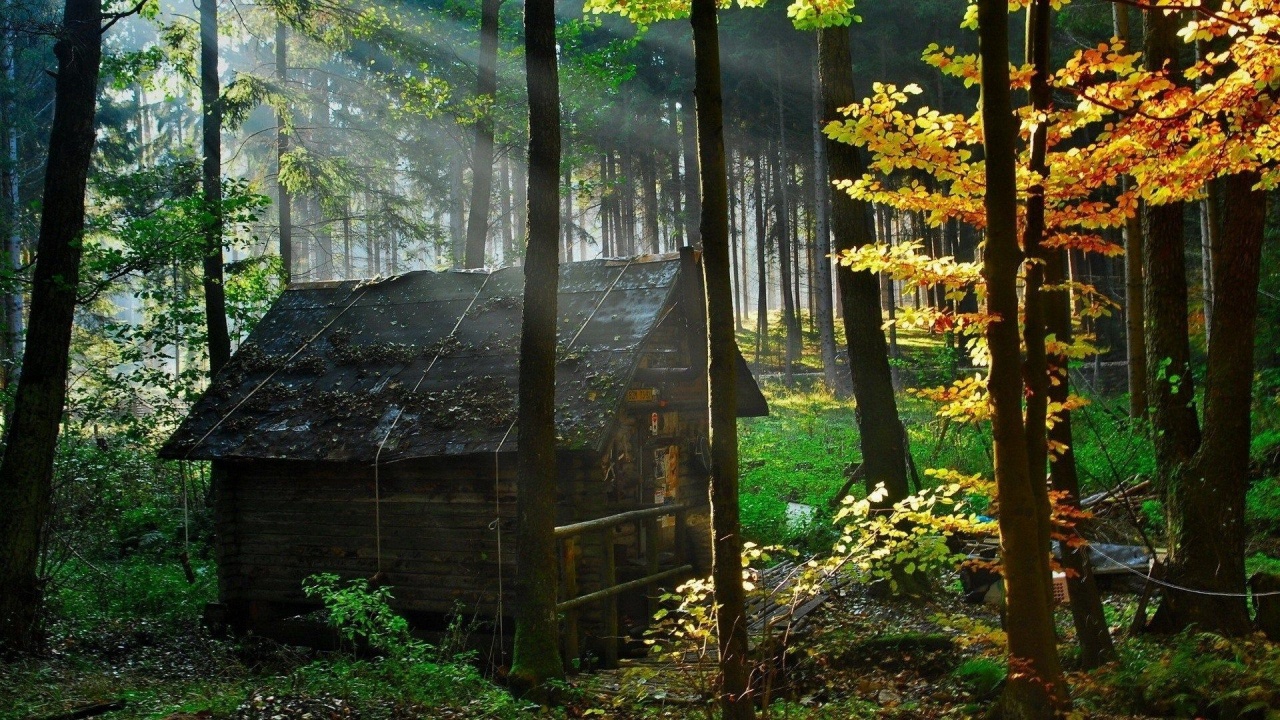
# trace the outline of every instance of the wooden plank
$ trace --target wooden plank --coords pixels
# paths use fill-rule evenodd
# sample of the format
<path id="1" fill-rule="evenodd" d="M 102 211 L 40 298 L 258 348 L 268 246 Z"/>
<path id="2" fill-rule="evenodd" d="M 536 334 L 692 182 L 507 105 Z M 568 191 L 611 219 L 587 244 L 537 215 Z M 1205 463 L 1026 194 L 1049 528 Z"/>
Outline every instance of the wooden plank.
<path id="1" fill-rule="evenodd" d="M 557 605 L 557 611 L 562 611 L 598 601 L 608 597 L 644 587 L 650 584 L 656 583 L 692 572 L 692 566 L 685 565 L 669 569 L 652 576 L 648 576 L 602 589 L 598 591 L 577 597 Z"/>
<path id="2" fill-rule="evenodd" d="M 670 504 L 650 507 L 626 512 L 576 523 L 555 528 L 555 537 L 560 538 L 592 531 L 608 529 L 623 523 L 637 521 L 675 513 L 686 508 L 680 504 Z"/>

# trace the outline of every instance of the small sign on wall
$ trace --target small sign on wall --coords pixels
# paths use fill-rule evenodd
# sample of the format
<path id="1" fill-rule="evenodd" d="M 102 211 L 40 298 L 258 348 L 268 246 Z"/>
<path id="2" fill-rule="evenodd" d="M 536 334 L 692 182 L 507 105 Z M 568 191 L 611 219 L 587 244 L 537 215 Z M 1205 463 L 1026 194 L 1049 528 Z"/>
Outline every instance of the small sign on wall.
<path id="1" fill-rule="evenodd" d="M 632 388 L 626 391 L 625 398 L 627 402 L 642 403 L 655 401 L 657 393 L 656 388 Z"/>

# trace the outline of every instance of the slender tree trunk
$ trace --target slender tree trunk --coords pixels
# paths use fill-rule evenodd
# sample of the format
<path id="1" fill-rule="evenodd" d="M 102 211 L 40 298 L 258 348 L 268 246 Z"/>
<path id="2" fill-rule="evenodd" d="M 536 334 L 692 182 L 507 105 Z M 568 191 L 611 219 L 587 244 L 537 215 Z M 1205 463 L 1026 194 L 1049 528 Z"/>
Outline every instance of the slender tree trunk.
<path id="1" fill-rule="evenodd" d="M 1084 548 L 1063 543 L 1062 565 L 1067 571 L 1067 586 L 1074 626 L 1081 650 L 1081 665 L 1087 669 L 1095 668 L 1115 658 L 1115 652 L 1097 585 L 1088 555 Z M 1069 410 L 1061 410 L 1047 435 L 1052 447 L 1062 448 L 1050 466 L 1051 485 L 1056 492 L 1065 493 L 1065 502 L 1079 508 L 1080 492 L 1075 456 L 1072 418 Z M 1066 291 L 1059 290 L 1045 294 L 1046 330 L 1060 343 L 1071 344 L 1073 331 L 1070 297 Z M 1066 404 L 1070 392 L 1068 359 L 1064 354 L 1050 353 L 1047 358 L 1050 376 L 1057 379 L 1048 389 L 1050 403 Z M 1066 282 L 1065 249 L 1056 249 L 1046 253 L 1045 284 L 1058 287 Z"/>
<path id="2" fill-rule="evenodd" d="M 1043 474 L 1049 446 L 1060 448 L 1049 466 L 1052 489 L 1065 494 L 1063 501 L 1079 509 L 1080 491 L 1074 452 L 1070 410 L 1060 409 L 1045 433 L 1048 405 L 1065 406 L 1069 393 L 1068 357 L 1060 352 L 1046 352 L 1046 334 L 1054 336 L 1058 343 L 1071 344 L 1073 332 L 1070 293 L 1057 288 L 1048 292 L 1043 287 L 1060 288 L 1066 281 L 1066 250 L 1043 248 L 1045 204 L 1044 185 L 1032 186 L 1028 200 L 1024 246 L 1030 260 L 1042 259 L 1043 267 L 1032 261 L 1026 267 L 1026 305 L 1024 317 L 1029 385 L 1026 416 L 1030 479 L 1037 489 L 1044 486 L 1036 480 Z M 1114 658 L 1114 648 L 1092 568 L 1084 548 L 1062 542 L 1062 565 L 1067 571 L 1068 590 L 1075 629 L 1081 648 L 1081 664 L 1090 670 Z M 1032 109 L 1047 116 L 1052 110 L 1049 57 L 1051 10 L 1049 0 L 1034 0 L 1028 13 L 1028 57 L 1036 71 L 1031 83 Z M 1050 175 L 1047 160 L 1047 125 L 1037 123 L 1031 133 L 1031 170 L 1043 177 Z M 1047 521 L 1048 497 L 1036 499 L 1045 505 L 1040 514 Z M 1033 331 L 1037 315 L 1043 316 L 1043 327 Z M 1049 601 L 1052 608 L 1052 585 L 1048 585 Z M 1050 530 L 1041 530 L 1047 540 Z"/>
<path id="3" fill-rule="evenodd" d="M 4 64 L 6 87 L 3 102 L 3 140 L 6 156 L 0 171 L 0 188 L 5 208 L 2 232 L 4 240 L 3 265 L 0 274 L 8 283 L 3 296 L 3 314 L 0 318 L 0 382 L 0 391 L 8 390 L 17 383 L 23 350 L 23 290 L 14 280 L 22 264 L 22 243 L 18 145 L 17 106 L 14 97 L 16 93 L 16 30 L 3 32 L 0 59 Z M 0 410 L 3 414 L 6 430 L 12 407 L 7 401 Z M 15 8 L 15 2 L 8 2 L 7 7 Z"/>
<path id="4" fill-rule="evenodd" d="M 222 117 L 218 71 L 218 13 L 216 0 L 206 0 L 200 4 L 200 65 L 201 99 L 203 115 L 202 130 L 203 163 L 202 168 L 203 197 L 209 220 L 205 230 L 205 243 L 203 263 L 203 284 L 210 371 L 210 377 L 214 377 L 230 358 L 230 340 L 226 314 L 225 293 L 223 281 L 223 223 L 221 185 L 221 139 Z"/>
<path id="5" fill-rule="evenodd" d="M 496 100 L 496 71 L 499 35 L 499 15 L 501 0 L 481 0 L 480 46 L 477 66 L 476 100 L 487 105 L 481 112 L 475 124 L 475 140 L 472 158 L 471 212 L 468 219 L 464 265 L 468 268 L 484 267 L 493 175 L 494 137 L 493 104 Z"/>
<path id="6" fill-rule="evenodd" d="M 767 252 L 767 234 L 763 198 L 764 170 L 761 150 L 758 150 L 753 160 L 753 174 L 755 178 L 753 197 L 755 220 L 755 235 L 757 274 L 757 338 L 755 352 L 755 363 L 759 368 L 763 357 L 769 350 L 768 321 Z"/>
<path id="7" fill-rule="evenodd" d="M 1251 433 L 1251 399 L 1257 294 L 1266 214 L 1266 193 L 1252 188 L 1261 180 L 1256 172 L 1246 172 L 1220 179 L 1226 206 L 1232 209 L 1224 218 L 1223 241 L 1215 248 L 1213 292 L 1221 307 L 1232 311 L 1213 313 L 1205 387 L 1205 431 L 1198 452 L 1187 468 L 1171 477 L 1166 501 L 1170 528 L 1170 549 L 1166 569 L 1167 581 L 1199 592 L 1165 591 L 1164 601 L 1152 622 L 1153 630 L 1178 631 L 1193 625 L 1199 630 L 1240 637 L 1252 631 L 1246 596 L 1244 557 L 1248 534 L 1244 516 L 1245 497 L 1249 483 L 1249 448 Z"/>
<path id="8" fill-rule="evenodd" d="M 511 680 L 517 691 L 543 696 L 546 681 L 560 677 L 563 671 L 558 645 L 557 596 L 557 558 L 554 534 L 556 498 L 555 359 L 557 337 L 559 185 L 561 152 L 559 94 L 555 31 L 554 0 L 525 0 L 526 69 L 529 101 L 529 148 L 528 227 L 519 373 L 517 512 L 517 585 L 516 630 Z"/>
<path id="9" fill-rule="evenodd" d="M 1200 444 L 1200 431 L 1195 406 L 1187 322 L 1188 310 L 1183 203 L 1146 206 L 1144 220 L 1145 252 L 1144 256 L 1145 294 L 1144 300 L 1148 394 L 1154 435 L 1158 480 L 1164 488 L 1176 483 L 1176 476 L 1186 468 Z M 1145 13 L 1146 61 L 1148 69 L 1156 70 L 1167 65 L 1172 76 L 1178 76 L 1177 57 L 1181 43 L 1176 35 L 1180 23 L 1177 15 L 1165 16 L 1162 10 L 1150 10 Z"/>
<path id="10" fill-rule="evenodd" d="M 563 217 L 561 223 L 563 262 L 573 262 L 573 238 L 574 234 L 573 211 L 572 167 L 566 163 L 563 169 L 563 191 L 564 195 L 563 210 Z"/>
<path id="11" fill-rule="evenodd" d="M 1015 178 L 1017 123 L 1012 107 L 1009 71 L 1008 4 L 1002 0 L 978 0 L 978 12 L 982 95 L 981 112 L 987 168 L 985 204 L 988 227 L 983 273 L 987 284 L 988 312 L 998 318 L 986 328 L 991 360 L 988 386 L 992 407 L 992 429 L 997 490 L 1000 500 L 999 527 L 1007 605 L 1007 628 L 1011 673 L 993 716 L 1003 718 L 1053 718 L 1069 699 L 1058 660 L 1052 613 L 1044 590 L 1049 568 L 1040 507 L 1031 483 L 1044 481 L 1030 476 L 1022 411 L 1021 349 L 1018 334 L 1017 272 L 1022 261 L 1017 238 L 1017 186 Z"/>
<path id="12" fill-rule="evenodd" d="M 1221 243 L 1219 239 L 1221 223 L 1218 210 L 1217 200 L 1219 181 L 1210 181 L 1206 187 L 1207 196 L 1200 203 L 1200 228 L 1202 271 L 1203 309 L 1205 321 L 1205 337 L 1206 347 L 1211 343 L 1212 327 L 1212 317 L 1215 305 L 1214 284 L 1214 259 L 1217 255 L 1217 249 Z"/>
<path id="13" fill-rule="evenodd" d="M 466 237 L 466 226 L 463 187 L 464 183 L 464 158 L 462 153 L 459 149 L 451 161 L 449 185 L 449 202 L 451 254 L 450 263 L 452 267 L 461 267 L 465 259 Z"/>
<path id="14" fill-rule="evenodd" d="M 658 221 L 657 174 L 655 151 L 650 148 L 643 148 L 641 158 L 642 180 L 642 192 L 644 211 L 644 235 L 648 251 L 656 254 L 661 252 Z"/>
<path id="15" fill-rule="evenodd" d="M 721 708 L 724 720 L 751 720 L 755 714 L 751 693 L 744 591 L 742 579 L 742 541 L 739 514 L 736 373 L 737 348 L 734 333 L 728 233 L 727 186 L 718 35 L 715 0 L 692 0 L 691 11 L 695 60 L 695 95 L 700 186 L 700 231 L 703 247 L 703 269 L 707 308 L 710 438 L 711 452 L 710 495 L 713 539 L 713 573 L 719 657 L 722 682 Z"/>
<path id="16" fill-rule="evenodd" d="M 688 219 L 682 210 L 682 199 L 684 186 L 681 173 L 681 158 L 682 136 L 679 130 L 680 116 L 676 108 L 676 104 L 673 100 L 670 105 L 670 121 L 671 135 L 668 142 L 670 149 L 669 160 L 671 171 L 670 199 L 672 204 L 673 234 L 677 236 L 676 246 L 693 246 L 694 242 L 688 226 Z"/>
<path id="17" fill-rule="evenodd" d="M 1042 246 L 1045 230 L 1045 186 L 1037 182 L 1028 189 L 1023 239 L 1024 257 L 1024 311 L 1023 336 L 1025 348 L 1024 376 L 1025 380 L 1025 440 L 1031 486 L 1037 507 L 1036 518 L 1042 525 L 1037 534 L 1043 543 L 1042 551 L 1047 558 L 1051 552 L 1051 507 L 1045 478 L 1048 461 L 1047 429 L 1048 394 L 1050 385 L 1047 365 L 1044 296 L 1045 251 Z M 1052 111 L 1052 93 L 1049 83 L 1049 38 L 1051 15 L 1049 0 L 1032 0 L 1027 16 L 1026 41 L 1026 58 L 1035 70 L 1030 83 L 1030 97 L 1033 111 L 1046 116 Z M 1039 122 L 1031 125 L 1030 144 L 1030 171 L 1042 177 L 1049 177 L 1047 157 L 1047 123 Z M 1052 578 L 1047 573 L 1043 579 L 1046 602 L 1053 604 Z"/>
<path id="18" fill-rule="evenodd" d="M 0 650 L 32 650 L 39 641 L 38 619 L 43 584 L 37 577 L 40 534 L 50 512 L 53 463 L 65 398 L 69 353 L 79 277 L 86 183 L 94 142 L 95 105 L 101 56 L 101 8 L 98 0 L 67 0 L 60 37 L 54 47 L 58 62 L 36 263 L 32 280 L 28 338 L 0 471 L 0 586 Z"/>
<path id="19" fill-rule="evenodd" d="M 510 159 L 504 155 L 500 165 L 499 184 L 499 213 L 501 217 L 500 224 L 502 239 L 502 265 L 509 265 L 513 254 L 514 240 L 511 215 L 512 211 Z"/>
<path id="20" fill-rule="evenodd" d="M 1148 410 L 1146 366 L 1143 259 L 1144 242 L 1143 238 L 1142 217 L 1145 212 L 1140 205 L 1137 213 L 1126 221 L 1124 236 L 1126 349 L 1130 417 L 1136 419 L 1145 417 Z M 1114 35 L 1128 44 L 1130 40 L 1130 26 L 1128 8 L 1120 3 L 1112 3 Z M 1132 188 L 1132 178 L 1126 176 L 1121 178 L 1121 191 L 1126 192 Z"/>
<path id="21" fill-rule="evenodd" d="M 739 153 L 738 191 L 740 228 L 739 234 L 740 246 L 739 265 L 741 269 L 742 277 L 740 288 L 742 313 L 747 317 L 750 306 L 750 286 L 748 270 L 750 266 L 748 251 L 748 205 L 746 183 L 747 168 L 745 155 Z"/>
<path id="22" fill-rule="evenodd" d="M 523 163 L 515 162 L 513 169 L 513 203 L 515 208 L 514 215 L 515 224 L 514 233 L 516 244 L 515 253 L 520 254 L 520 245 L 525 242 L 527 226 L 527 217 L 525 210 L 527 204 L 528 186 L 528 177 L 527 168 Z M 518 264 L 523 263 L 522 256 L 515 258 Z"/>
<path id="23" fill-rule="evenodd" d="M 283 275 L 282 280 L 285 287 L 291 282 L 293 269 L 292 232 L 292 203 L 291 194 L 280 176 L 290 149 L 290 140 L 289 121 L 285 110 L 279 108 L 276 113 L 277 129 L 277 175 L 279 238 L 279 250 Z M 288 79 L 287 42 L 287 27 L 282 19 L 277 19 L 275 33 L 276 78 L 282 90 L 286 86 Z"/>
<path id="24" fill-rule="evenodd" d="M 814 178 L 816 273 L 816 285 L 817 301 L 815 311 L 818 330 L 825 383 L 830 390 L 840 396 L 846 395 L 849 390 L 837 368 L 837 357 L 833 313 L 833 276 L 829 257 L 832 251 L 829 218 L 829 209 L 831 196 L 825 147 L 825 137 L 822 131 L 824 123 L 837 119 L 824 117 L 822 103 L 822 92 L 817 55 L 816 54 L 812 81 Z"/>
<path id="25" fill-rule="evenodd" d="M 782 174 L 780 156 L 786 151 L 783 143 L 780 152 L 771 158 L 772 172 L 775 179 L 774 191 L 775 223 L 776 241 L 778 250 L 780 289 L 785 333 L 784 350 L 784 370 L 788 384 L 792 381 L 793 366 L 799 355 L 799 329 L 791 286 L 793 279 L 792 268 L 791 245 L 788 235 L 790 228 L 788 199 L 786 189 L 788 183 Z"/>
<path id="26" fill-rule="evenodd" d="M 888 492 L 882 504 L 889 505 L 909 495 L 907 475 L 907 451 L 903 429 L 898 414 L 881 315 L 878 277 L 867 271 L 854 272 L 841 264 L 837 272 L 853 391 L 859 410 L 857 416 L 866 482 L 869 493 L 882 483 Z M 855 103 L 849 28 L 835 27 L 818 30 L 820 80 L 824 118 L 839 118 L 838 109 Z M 832 228 L 837 252 L 856 248 L 875 242 L 866 205 L 839 191 L 832 199 Z M 862 160 L 853 146 L 828 139 L 825 143 L 828 175 L 834 180 L 862 177 Z"/>
<path id="27" fill-rule="evenodd" d="M 740 236 L 737 221 L 737 202 L 733 154 L 730 150 L 728 154 L 727 171 L 728 213 L 730 252 L 730 260 L 732 268 L 732 298 L 734 302 L 735 330 L 740 331 L 744 330 L 743 317 L 746 308 L 739 300 L 741 283 L 737 252 Z"/>
<path id="28" fill-rule="evenodd" d="M 698 168 L 697 164 L 695 108 L 686 101 L 682 124 L 683 131 L 681 140 L 682 144 L 684 169 L 682 184 L 685 194 L 684 221 L 686 245 L 694 247 L 700 246 L 702 240 L 698 235 L 701 225 L 701 201 L 697 179 Z"/>

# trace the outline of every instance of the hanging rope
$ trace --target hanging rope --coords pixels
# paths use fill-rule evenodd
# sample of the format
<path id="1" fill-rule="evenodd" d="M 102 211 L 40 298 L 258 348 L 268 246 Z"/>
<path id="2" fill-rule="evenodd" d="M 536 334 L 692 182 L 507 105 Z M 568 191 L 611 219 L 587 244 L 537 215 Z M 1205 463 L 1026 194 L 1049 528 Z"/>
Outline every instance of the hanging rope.
<path id="1" fill-rule="evenodd" d="M 367 293 L 367 286 L 374 284 L 370 282 L 357 284 L 351 292 L 361 290 L 360 294 L 333 317 L 319 330 L 309 338 L 282 362 L 264 379 L 226 413 L 205 433 L 193 444 L 183 456 L 183 460 L 188 459 L 192 452 L 202 443 L 257 392 L 262 388 L 306 348 L 323 334 Z"/>
<path id="2" fill-rule="evenodd" d="M 518 418 L 511 422 L 506 431 L 494 450 L 494 469 L 495 519 L 489 528 L 496 530 L 497 544 L 498 580 L 497 614 L 496 621 L 498 631 L 496 640 L 499 644 L 499 657 L 505 656 L 505 643 L 503 613 L 504 579 L 502 556 L 501 502 L 500 495 L 500 452 L 518 423 Z M 634 263 L 634 258 L 629 258 L 619 273 L 611 282 L 566 347 L 566 352 L 572 349 L 586 327 L 596 315 L 601 306 L 629 268 Z"/>
<path id="3" fill-rule="evenodd" d="M 397 407 L 392 421 L 377 448 L 373 465 L 375 485 L 375 531 L 376 577 L 382 574 L 381 528 L 380 509 L 380 478 L 379 469 L 380 457 L 386 443 L 403 415 L 403 407 Z M 435 355 L 422 373 L 410 394 L 416 393 L 425 379 L 436 363 L 444 354 L 448 346 L 447 340 L 455 336 L 465 317 L 481 295 L 493 273 L 488 273 L 466 307 L 460 315 L 451 330 L 440 342 L 440 346 Z"/>

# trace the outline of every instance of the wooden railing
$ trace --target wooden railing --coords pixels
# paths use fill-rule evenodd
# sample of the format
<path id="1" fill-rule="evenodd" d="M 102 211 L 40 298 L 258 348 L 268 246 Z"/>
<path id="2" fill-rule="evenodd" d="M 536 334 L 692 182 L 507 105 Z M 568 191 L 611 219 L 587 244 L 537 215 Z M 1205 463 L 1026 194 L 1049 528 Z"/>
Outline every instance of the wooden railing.
<path id="1" fill-rule="evenodd" d="M 603 635 L 604 643 L 602 665 L 606 668 L 617 667 L 619 636 L 617 621 L 617 598 L 621 593 L 652 586 L 660 582 L 692 573 L 692 566 L 683 562 L 685 524 L 684 517 L 689 505 L 677 504 L 655 506 L 562 526 L 555 527 L 555 536 L 561 543 L 560 553 L 563 583 L 561 588 L 564 601 L 557 603 L 557 612 L 565 615 L 564 656 L 567 665 L 580 655 L 580 643 L 578 613 L 583 606 L 597 602 L 602 603 Z M 633 522 L 643 523 L 645 536 L 646 576 L 618 583 L 614 544 L 608 534 L 617 526 Z M 578 540 L 584 533 L 603 533 L 602 542 L 603 557 L 601 589 L 579 596 L 577 561 L 579 556 Z M 660 571 L 657 543 L 658 518 L 675 515 L 675 551 L 674 567 Z"/>

